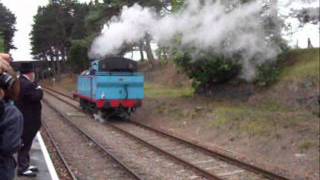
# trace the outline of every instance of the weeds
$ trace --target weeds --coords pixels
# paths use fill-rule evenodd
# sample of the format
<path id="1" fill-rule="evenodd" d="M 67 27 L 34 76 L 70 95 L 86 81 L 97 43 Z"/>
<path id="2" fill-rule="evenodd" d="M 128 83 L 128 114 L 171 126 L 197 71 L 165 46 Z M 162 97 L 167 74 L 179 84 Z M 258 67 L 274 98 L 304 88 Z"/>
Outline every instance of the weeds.
<path id="1" fill-rule="evenodd" d="M 281 73 L 281 78 L 284 80 L 303 80 L 307 78 L 310 79 L 315 79 L 319 81 L 320 72 L 319 71 L 320 65 L 319 54 L 320 49 L 318 48 L 316 49 L 312 49 L 296 50 L 291 52 L 291 56 L 293 56 L 299 61 L 295 62 L 295 66 L 285 68 L 282 74 Z"/>
<path id="2" fill-rule="evenodd" d="M 250 136 L 268 136 L 272 135 L 276 136 L 280 129 L 284 129 L 296 127 L 305 124 L 307 120 L 314 121 L 315 119 L 310 113 L 302 111 L 290 110 L 282 106 L 275 102 L 271 101 L 270 100 L 270 104 L 266 104 L 260 107 L 255 107 L 247 105 L 238 106 L 232 105 L 221 105 L 215 109 L 213 113 L 215 116 L 215 118 L 209 122 L 209 126 L 215 128 L 221 128 L 233 130 L 242 133 L 246 134 Z M 311 131 L 318 131 L 315 129 Z"/>
<path id="3" fill-rule="evenodd" d="M 314 146 L 314 143 L 310 141 L 304 141 L 304 142 L 300 144 L 298 148 L 299 148 L 300 152 L 304 152 L 308 150 Z"/>
<path id="4" fill-rule="evenodd" d="M 194 93 L 194 89 L 190 87 L 178 88 L 167 87 L 159 85 L 148 83 L 146 83 L 145 86 L 145 93 L 146 97 L 154 98 L 165 97 L 173 98 L 182 97 L 186 98 L 191 97 L 192 97 Z"/>

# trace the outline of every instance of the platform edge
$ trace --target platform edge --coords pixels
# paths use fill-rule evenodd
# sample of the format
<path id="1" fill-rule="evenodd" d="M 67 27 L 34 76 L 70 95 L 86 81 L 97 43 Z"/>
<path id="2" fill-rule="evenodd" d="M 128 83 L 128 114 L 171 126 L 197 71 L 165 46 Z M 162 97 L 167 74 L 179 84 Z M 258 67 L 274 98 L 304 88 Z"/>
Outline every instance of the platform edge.
<path id="1" fill-rule="evenodd" d="M 37 134 L 37 138 L 39 142 L 42 152 L 48 168 L 50 175 L 52 180 L 59 180 L 59 178 L 56 171 L 52 161 L 49 154 L 42 137 L 39 131 Z"/>

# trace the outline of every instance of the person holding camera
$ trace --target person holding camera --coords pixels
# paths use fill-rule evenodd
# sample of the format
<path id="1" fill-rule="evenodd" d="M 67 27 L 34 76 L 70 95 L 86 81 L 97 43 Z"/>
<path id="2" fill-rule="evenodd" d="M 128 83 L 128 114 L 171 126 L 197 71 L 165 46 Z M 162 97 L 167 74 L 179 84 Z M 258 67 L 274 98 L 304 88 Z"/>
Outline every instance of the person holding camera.
<path id="1" fill-rule="evenodd" d="M 32 144 L 33 140 L 41 126 L 41 101 L 43 96 L 43 92 L 41 88 L 35 81 L 35 75 L 33 65 L 32 63 L 22 63 L 19 70 L 21 75 L 19 76 L 21 90 L 19 96 L 18 101 L 16 101 L 16 105 L 23 115 L 24 121 L 24 127 L 22 137 L 23 146 L 18 152 L 18 176 L 25 176 L 32 177 L 36 176 L 36 172 L 38 171 L 38 168 L 30 165 L 30 151 Z"/>
<path id="2" fill-rule="evenodd" d="M 14 72 L 9 64 L 10 58 L 8 54 L 0 54 L 0 175 L 1 179 L 8 180 L 12 180 L 14 179 L 16 163 L 13 154 L 17 152 L 20 147 L 21 143 L 21 137 L 23 129 L 23 117 L 19 110 L 11 103 L 11 100 L 16 100 L 19 94 L 19 83 Z"/>

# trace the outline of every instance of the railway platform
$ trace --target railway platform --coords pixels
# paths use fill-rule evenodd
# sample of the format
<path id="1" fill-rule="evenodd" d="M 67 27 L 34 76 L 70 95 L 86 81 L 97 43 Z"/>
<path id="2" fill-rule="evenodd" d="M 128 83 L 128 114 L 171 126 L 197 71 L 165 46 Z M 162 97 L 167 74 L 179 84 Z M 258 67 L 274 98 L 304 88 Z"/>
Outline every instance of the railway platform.
<path id="1" fill-rule="evenodd" d="M 36 166 L 40 169 L 36 177 L 32 178 L 28 177 L 16 176 L 15 180 L 57 180 L 59 179 L 57 175 L 57 173 L 54 167 L 46 147 L 42 138 L 41 134 L 38 132 L 32 146 L 30 157 L 31 164 Z"/>

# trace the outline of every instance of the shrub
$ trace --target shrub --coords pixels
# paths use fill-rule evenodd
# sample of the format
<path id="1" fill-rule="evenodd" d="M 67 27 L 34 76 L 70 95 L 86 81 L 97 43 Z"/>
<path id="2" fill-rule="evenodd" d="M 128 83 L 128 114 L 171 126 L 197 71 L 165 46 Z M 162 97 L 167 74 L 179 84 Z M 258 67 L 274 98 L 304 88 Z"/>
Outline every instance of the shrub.
<path id="1" fill-rule="evenodd" d="M 257 75 L 255 80 L 255 84 L 259 86 L 269 86 L 276 82 L 280 77 L 281 72 L 283 68 L 285 65 L 287 58 L 289 49 L 287 47 L 283 47 L 285 48 L 282 48 L 282 52 L 277 58 L 275 61 L 270 61 L 272 62 L 267 61 L 266 63 L 262 64 L 257 67 Z"/>
<path id="2" fill-rule="evenodd" d="M 276 62 L 272 62 L 274 63 L 265 63 L 257 67 L 257 76 L 255 80 L 256 84 L 256 85 L 261 86 L 268 86 L 272 84 L 278 80 L 280 73 L 280 69 Z"/>
<path id="3" fill-rule="evenodd" d="M 215 84 L 219 84 L 224 83 L 235 77 L 239 74 L 240 70 L 240 65 L 236 63 L 230 58 L 220 55 L 215 55 L 207 53 L 201 55 L 193 59 L 190 54 L 183 52 L 179 52 L 175 54 L 175 61 L 178 66 L 182 68 L 182 69 L 190 78 L 194 80 L 194 84 L 193 84 L 196 89 L 200 88 L 209 87 Z"/>

